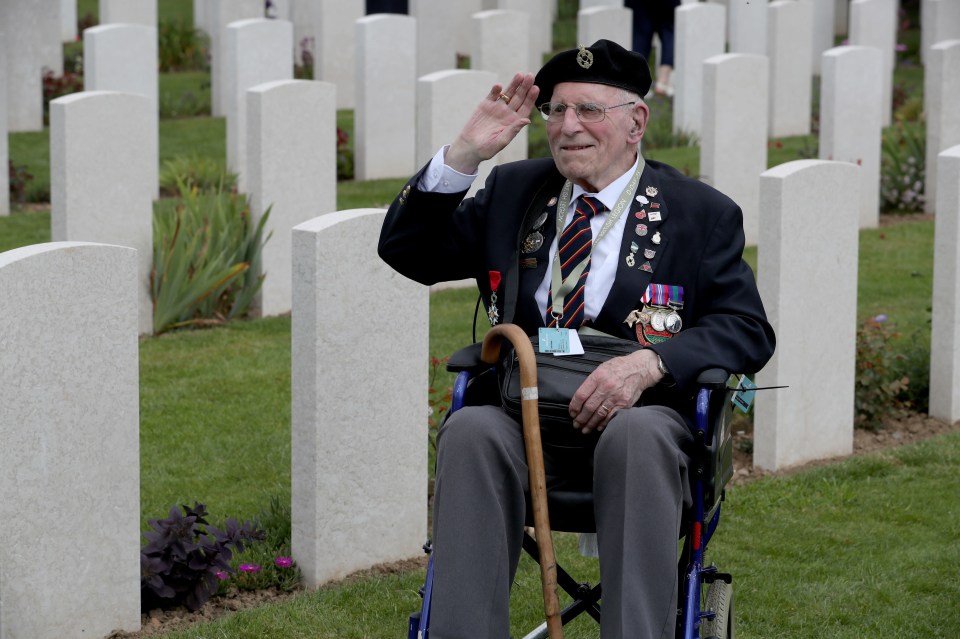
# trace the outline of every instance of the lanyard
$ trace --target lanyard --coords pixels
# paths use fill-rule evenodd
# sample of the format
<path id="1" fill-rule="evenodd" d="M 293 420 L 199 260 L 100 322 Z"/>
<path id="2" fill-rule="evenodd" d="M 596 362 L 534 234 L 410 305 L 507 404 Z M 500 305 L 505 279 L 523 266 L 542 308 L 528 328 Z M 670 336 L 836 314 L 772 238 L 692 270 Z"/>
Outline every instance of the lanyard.
<path id="1" fill-rule="evenodd" d="M 562 276 L 559 251 L 559 239 L 563 230 L 572 194 L 573 186 L 571 181 L 567 180 L 562 188 L 557 207 L 557 231 L 556 235 L 558 243 L 552 266 L 552 277 L 551 281 L 552 301 L 551 316 L 559 320 L 563 315 L 564 298 L 573 290 L 590 260 L 593 244 L 599 243 L 616 223 L 628 206 L 633 195 L 638 185 L 646 163 L 640 154 L 637 167 L 633 175 L 619 197 L 614 207 L 591 246 L 590 252 L 564 280 Z"/>

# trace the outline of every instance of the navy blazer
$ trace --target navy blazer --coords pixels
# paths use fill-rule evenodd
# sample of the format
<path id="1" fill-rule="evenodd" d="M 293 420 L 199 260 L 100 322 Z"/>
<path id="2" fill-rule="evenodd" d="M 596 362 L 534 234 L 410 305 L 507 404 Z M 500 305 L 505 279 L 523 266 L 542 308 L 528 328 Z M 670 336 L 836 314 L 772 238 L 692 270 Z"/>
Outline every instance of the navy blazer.
<path id="1" fill-rule="evenodd" d="M 647 161 L 635 196 L 646 194 L 647 205 L 633 197 L 622 239 L 615 282 L 592 327 L 609 334 L 637 340 L 637 332 L 625 322 L 632 311 L 642 308 L 641 298 L 650 283 L 683 286 L 682 330 L 671 338 L 651 346 L 660 355 L 680 389 L 690 388 L 700 371 L 718 366 L 732 372 L 756 372 L 772 355 L 776 340 L 764 312 L 752 270 L 742 259 L 744 240 L 741 209 L 730 199 L 718 191 L 659 162 Z M 546 274 L 548 249 L 555 233 L 556 200 L 564 182 L 551 157 L 510 163 L 496 167 L 474 198 L 464 198 L 465 193 L 445 194 L 422 192 L 417 188 L 423 169 L 412 178 L 390 206 L 382 229 L 378 252 L 397 272 L 426 285 L 442 281 L 476 278 L 486 306 L 490 302 L 490 270 L 503 274 L 497 295 L 502 322 L 515 322 L 532 336 L 544 322 L 533 295 Z M 523 254 L 521 247 L 535 221 L 545 210 L 551 214 L 541 229 L 545 241 L 534 253 Z M 625 259 L 635 241 L 639 246 L 632 268 Z M 648 219 L 651 211 L 660 212 L 659 222 Z M 646 225 L 646 235 L 637 234 L 638 223 Z M 656 252 L 649 261 L 643 257 L 645 249 Z M 635 217 L 640 209 L 646 210 L 645 220 Z M 676 404 L 665 397 L 661 403 Z"/>

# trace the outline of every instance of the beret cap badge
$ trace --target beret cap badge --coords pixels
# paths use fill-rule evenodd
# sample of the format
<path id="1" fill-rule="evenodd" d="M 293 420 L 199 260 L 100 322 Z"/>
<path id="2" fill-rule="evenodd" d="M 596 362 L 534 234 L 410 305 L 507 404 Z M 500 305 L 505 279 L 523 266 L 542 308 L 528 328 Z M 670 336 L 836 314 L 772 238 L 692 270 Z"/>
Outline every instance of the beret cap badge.
<path id="1" fill-rule="evenodd" d="M 577 63 L 584 69 L 589 69 L 593 65 L 594 57 L 591 51 L 587 50 L 585 46 L 581 44 L 578 51 L 576 58 Z"/>

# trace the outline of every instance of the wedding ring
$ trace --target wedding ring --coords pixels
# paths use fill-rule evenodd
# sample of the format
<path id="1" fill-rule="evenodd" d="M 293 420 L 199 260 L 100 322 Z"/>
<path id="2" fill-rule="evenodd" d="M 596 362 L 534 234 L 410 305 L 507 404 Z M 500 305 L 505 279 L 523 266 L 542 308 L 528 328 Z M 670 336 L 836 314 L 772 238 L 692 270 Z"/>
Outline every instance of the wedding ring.
<path id="1" fill-rule="evenodd" d="M 509 104 L 512 98 L 511 97 L 506 95 L 506 94 L 501 93 L 498 99 L 503 100 L 505 104 Z"/>
<path id="2" fill-rule="evenodd" d="M 600 408 L 599 406 L 598 412 L 601 416 L 605 416 L 609 412 L 609 408 L 607 407 L 603 404 L 601 404 Z"/>

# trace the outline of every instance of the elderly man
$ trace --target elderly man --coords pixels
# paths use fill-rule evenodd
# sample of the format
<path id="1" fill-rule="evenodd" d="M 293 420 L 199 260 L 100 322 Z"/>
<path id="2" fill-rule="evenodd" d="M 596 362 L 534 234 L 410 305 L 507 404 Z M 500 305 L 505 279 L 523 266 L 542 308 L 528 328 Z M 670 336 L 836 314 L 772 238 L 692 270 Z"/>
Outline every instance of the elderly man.
<path id="1" fill-rule="evenodd" d="M 677 543 L 682 513 L 690 500 L 687 472 L 692 435 L 687 422 L 692 386 L 699 372 L 712 366 L 746 372 L 758 370 L 771 355 L 775 344 L 750 269 L 743 261 L 742 211 L 729 198 L 663 164 L 644 160 L 638 149 L 650 114 L 642 99 L 652 82 L 645 58 L 603 39 L 593 45 L 557 54 L 536 75 L 517 74 L 505 88 L 495 84 L 451 145 L 442 149 L 404 188 L 386 215 L 378 252 L 397 271 L 423 284 L 476 277 L 490 322 L 515 322 L 532 336 L 543 330 L 591 329 L 637 341 L 646 348 L 598 366 L 569 403 L 576 445 L 544 443 L 548 486 L 593 487 L 603 592 L 602 637 L 654 638 L 673 637 L 677 603 Z M 435 551 L 431 633 L 432 639 L 508 637 L 510 591 L 521 549 L 527 471 L 520 426 L 495 403 L 466 406 L 448 419 L 439 436 L 433 533 Z M 534 105 L 545 119 L 552 157 L 497 166 L 475 197 L 463 199 L 481 163 L 505 147 L 528 122 Z"/>

